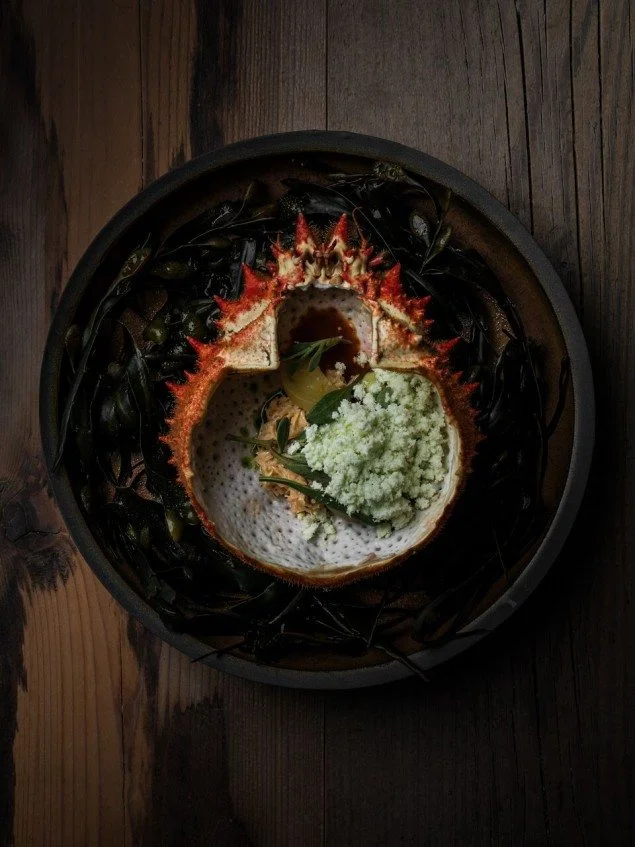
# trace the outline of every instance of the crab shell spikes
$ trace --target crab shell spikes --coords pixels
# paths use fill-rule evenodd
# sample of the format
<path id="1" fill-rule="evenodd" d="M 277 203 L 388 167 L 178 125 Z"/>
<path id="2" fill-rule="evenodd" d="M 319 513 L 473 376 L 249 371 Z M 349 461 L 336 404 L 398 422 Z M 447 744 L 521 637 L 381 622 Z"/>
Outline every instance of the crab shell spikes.
<path id="1" fill-rule="evenodd" d="M 343 214 L 323 240 L 312 229 L 303 215 L 298 215 L 294 247 L 285 250 L 280 240 L 273 244 L 268 274 L 243 266 L 243 292 L 236 301 L 219 298 L 218 339 L 209 344 L 189 339 L 197 358 L 196 368 L 182 384 L 170 383 L 175 405 L 164 440 L 171 450 L 178 477 L 205 529 L 239 558 L 267 572 L 294 583 L 327 587 L 366 577 L 393 566 L 429 541 L 443 526 L 464 485 L 479 437 L 470 400 L 474 385 L 462 383 L 449 360 L 458 339 L 439 343 L 429 338 L 428 297 L 409 298 L 403 289 L 399 264 L 383 272 L 372 258 L 375 249 L 362 236 L 353 244 L 349 242 L 349 218 Z M 356 337 L 369 367 L 418 373 L 431 383 L 448 432 L 447 467 L 441 493 L 430 508 L 417 512 L 409 525 L 380 540 L 375 529 L 335 515 L 336 537 L 308 542 L 286 500 L 274 497 L 259 482 L 258 475 L 242 465 L 247 448 L 226 438 L 250 427 L 264 400 L 280 387 L 280 353 L 292 343 L 294 328 L 310 315 L 334 309 Z"/>

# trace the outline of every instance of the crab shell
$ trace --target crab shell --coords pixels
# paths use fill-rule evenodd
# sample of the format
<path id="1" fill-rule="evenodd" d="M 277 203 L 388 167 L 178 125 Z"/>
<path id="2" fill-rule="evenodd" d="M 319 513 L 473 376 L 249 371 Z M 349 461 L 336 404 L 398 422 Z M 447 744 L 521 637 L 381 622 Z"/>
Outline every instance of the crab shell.
<path id="1" fill-rule="evenodd" d="M 205 529 L 237 557 L 273 575 L 298 584 L 329 587 L 367 577 L 397 564 L 439 533 L 463 487 L 479 437 L 469 399 L 475 385 L 463 383 L 460 374 L 451 372 L 448 356 L 457 340 L 435 344 L 429 338 L 425 309 L 428 298 L 408 298 L 401 285 L 399 264 L 382 273 L 374 270 L 383 260 L 363 238 L 357 248 L 347 245 L 348 218 L 344 214 L 325 241 L 320 243 L 302 215 L 298 217 L 294 249 L 284 250 L 279 241 L 272 247 L 274 258 L 267 275 L 243 266 L 244 283 L 242 296 L 234 301 L 217 299 L 221 313 L 218 340 L 207 344 L 189 340 L 197 354 L 197 369 L 181 384 L 169 385 L 177 401 L 164 441 L 170 446 L 178 477 Z M 285 499 L 271 497 L 254 472 L 243 467 L 246 448 L 226 438 L 251 424 L 264 399 L 279 387 L 280 350 L 289 346 L 293 329 L 308 309 L 334 308 L 353 326 L 370 367 L 420 373 L 434 384 L 445 415 L 448 433 L 447 473 L 440 494 L 427 510 L 418 512 L 407 526 L 380 540 L 376 529 L 335 515 L 336 535 L 307 542 L 302 533 L 302 527 Z"/>

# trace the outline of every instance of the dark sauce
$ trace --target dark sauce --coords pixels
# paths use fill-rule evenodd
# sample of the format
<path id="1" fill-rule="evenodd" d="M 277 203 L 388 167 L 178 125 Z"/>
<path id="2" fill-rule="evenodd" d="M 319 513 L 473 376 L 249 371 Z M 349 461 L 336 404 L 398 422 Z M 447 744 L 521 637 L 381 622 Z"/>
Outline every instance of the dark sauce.
<path id="1" fill-rule="evenodd" d="M 342 362 L 346 367 L 346 377 L 350 378 L 365 372 L 369 369 L 367 365 L 360 365 L 354 360 L 360 351 L 360 343 L 356 330 L 350 321 L 337 309 L 333 307 L 326 308 L 309 308 L 291 332 L 292 341 L 305 342 L 340 336 L 348 343 L 341 343 L 326 351 L 320 363 L 320 368 L 324 371 L 332 370 L 337 362 Z"/>

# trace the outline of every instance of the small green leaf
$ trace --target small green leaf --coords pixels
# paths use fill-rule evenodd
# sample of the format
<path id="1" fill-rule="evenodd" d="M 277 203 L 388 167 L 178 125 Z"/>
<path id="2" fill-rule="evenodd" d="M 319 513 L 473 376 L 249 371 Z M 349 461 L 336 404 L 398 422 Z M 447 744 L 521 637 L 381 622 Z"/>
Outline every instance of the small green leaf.
<path id="1" fill-rule="evenodd" d="M 275 442 L 271 441 L 260 440 L 255 438 L 228 435 L 227 440 L 239 443 L 246 444 L 265 450 L 271 453 L 276 460 L 280 462 L 283 466 L 306 479 L 318 481 L 323 483 L 329 479 L 322 472 L 313 470 L 308 464 L 304 456 L 297 454 L 291 456 L 282 454 L 282 452 L 275 449 Z M 251 463 L 247 464 L 241 459 L 241 463 L 245 467 L 252 467 Z"/>
<path id="2" fill-rule="evenodd" d="M 149 236 L 143 245 L 137 248 L 128 258 L 122 267 L 119 274 L 115 280 L 115 284 L 130 277 L 134 276 L 147 261 L 152 253 L 149 243 Z"/>
<path id="3" fill-rule="evenodd" d="M 166 325 L 165 316 L 159 315 L 152 320 L 143 330 L 143 336 L 144 340 L 154 343 L 158 345 L 163 344 L 167 338 L 169 333 Z"/>
<path id="4" fill-rule="evenodd" d="M 271 476 L 260 476 L 260 482 L 266 482 L 285 486 L 296 490 L 319 503 L 332 511 L 340 514 L 352 520 L 369 525 L 376 525 L 380 522 L 371 517 L 360 513 L 348 513 L 342 504 L 322 491 L 286 478 Z"/>
<path id="5" fill-rule="evenodd" d="M 276 439 L 280 453 L 284 453 L 289 438 L 290 428 L 290 421 L 288 417 L 284 417 L 279 419 L 276 426 Z"/>
<path id="6" fill-rule="evenodd" d="M 319 365 L 325 348 L 319 346 L 313 354 L 309 361 L 308 366 L 308 371 L 311 372 L 315 370 Z"/>
<path id="7" fill-rule="evenodd" d="M 304 429 L 296 436 L 289 440 L 294 441 L 302 445 L 306 444 L 306 429 Z"/>
<path id="8" fill-rule="evenodd" d="M 323 484 L 328 483 L 328 478 L 323 472 L 314 470 L 309 466 L 305 458 L 300 455 L 289 456 L 280 454 L 275 451 L 271 451 L 275 458 L 287 469 L 311 481 L 317 481 Z"/>
<path id="9" fill-rule="evenodd" d="M 308 371 L 313 371 L 319 366 L 321 359 L 325 352 L 341 343 L 349 343 L 347 340 L 340 336 L 320 340 L 307 342 L 295 342 L 292 347 L 289 353 L 282 357 L 282 361 L 291 362 L 289 369 L 291 374 L 297 370 L 303 362 L 308 362 Z"/>
<path id="10" fill-rule="evenodd" d="M 350 397 L 355 386 L 363 379 L 363 375 L 359 375 L 352 382 L 340 389 L 337 389 L 324 395 L 312 408 L 306 415 L 308 423 L 315 425 L 323 425 L 331 422 L 333 413 L 338 409 L 342 402 Z"/>

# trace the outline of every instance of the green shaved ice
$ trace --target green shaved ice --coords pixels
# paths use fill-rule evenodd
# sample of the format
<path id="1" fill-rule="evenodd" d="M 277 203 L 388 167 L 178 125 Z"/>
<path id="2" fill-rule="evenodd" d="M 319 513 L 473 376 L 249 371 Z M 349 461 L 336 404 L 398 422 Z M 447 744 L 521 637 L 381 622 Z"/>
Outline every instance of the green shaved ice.
<path id="1" fill-rule="evenodd" d="M 432 383 L 420 375 L 374 369 L 372 378 L 367 377 L 353 389 L 351 399 L 344 400 L 333 414 L 331 422 L 308 426 L 302 453 L 311 469 L 323 472 L 330 479 L 323 491 L 343 506 L 349 514 L 363 513 L 393 529 L 404 527 L 412 518 L 416 510 L 426 510 L 439 497 L 448 469 L 449 437 L 447 423 L 438 393 Z"/>

